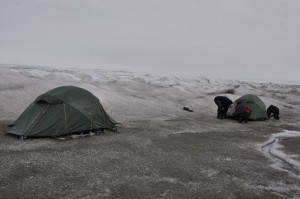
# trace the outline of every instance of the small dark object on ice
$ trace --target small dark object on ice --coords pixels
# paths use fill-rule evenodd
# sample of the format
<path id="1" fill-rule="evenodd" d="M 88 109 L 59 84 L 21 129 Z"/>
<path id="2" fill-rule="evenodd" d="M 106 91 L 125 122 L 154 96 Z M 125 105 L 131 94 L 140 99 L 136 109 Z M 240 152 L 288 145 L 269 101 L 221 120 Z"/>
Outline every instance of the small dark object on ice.
<path id="1" fill-rule="evenodd" d="M 191 112 L 195 112 L 194 111 L 186 107 L 183 107 L 183 110 Z"/>

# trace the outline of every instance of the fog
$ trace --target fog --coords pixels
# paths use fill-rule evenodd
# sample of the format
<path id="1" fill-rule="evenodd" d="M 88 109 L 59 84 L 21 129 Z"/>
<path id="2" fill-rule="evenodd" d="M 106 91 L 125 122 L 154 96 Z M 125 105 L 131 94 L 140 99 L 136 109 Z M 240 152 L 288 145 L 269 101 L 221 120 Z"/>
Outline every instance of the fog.
<path id="1" fill-rule="evenodd" d="M 78 68 L 94 68 L 116 70 L 124 70 L 148 73 L 185 75 L 196 75 L 243 79 L 298 80 L 300 57 L 300 2 L 296 0 L 230 0 L 226 1 L 218 0 L 187 0 L 166 0 L 162 1 L 130 0 L 126 1 L 110 0 L 29 0 L 25 1 L 9 0 L 1 0 L 0 5 L 0 63 L 42 66 L 50 66 Z"/>

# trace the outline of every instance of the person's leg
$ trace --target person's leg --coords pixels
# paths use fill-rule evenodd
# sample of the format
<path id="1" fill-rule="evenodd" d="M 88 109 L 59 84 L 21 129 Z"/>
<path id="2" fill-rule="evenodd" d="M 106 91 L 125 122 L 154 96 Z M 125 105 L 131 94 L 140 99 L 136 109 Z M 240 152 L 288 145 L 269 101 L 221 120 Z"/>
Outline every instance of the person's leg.
<path id="1" fill-rule="evenodd" d="M 219 114 L 219 117 L 217 118 L 222 119 L 226 116 L 223 114 L 223 110 L 222 108 Z"/>
<path id="2" fill-rule="evenodd" d="M 229 107 L 227 106 L 225 106 L 224 108 L 223 106 L 222 113 L 224 116 L 225 117 L 227 113 Z"/>
<path id="3" fill-rule="evenodd" d="M 250 117 L 251 113 L 251 110 L 248 114 L 247 112 L 245 118 L 245 123 L 247 123 Z"/>
<path id="4" fill-rule="evenodd" d="M 272 107 L 269 107 L 267 110 L 267 114 L 268 118 L 270 118 L 274 115 L 272 115 L 273 112 Z"/>
<path id="5" fill-rule="evenodd" d="M 215 101 L 215 102 L 218 107 L 217 114 L 217 118 L 220 118 L 222 115 L 222 105 L 220 101 L 216 100 Z"/>
<path id="6" fill-rule="evenodd" d="M 279 119 L 279 110 L 276 106 L 274 109 L 274 119 L 280 120 Z"/>
<path id="7" fill-rule="evenodd" d="M 240 124 L 243 120 L 243 118 L 241 117 L 240 118 L 239 116 L 238 121 Z"/>
<path id="8" fill-rule="evenodd" d="M 269 119 L 271 116 L 271 114 L 269 110 L 267 110 L 267 115 Z"/>

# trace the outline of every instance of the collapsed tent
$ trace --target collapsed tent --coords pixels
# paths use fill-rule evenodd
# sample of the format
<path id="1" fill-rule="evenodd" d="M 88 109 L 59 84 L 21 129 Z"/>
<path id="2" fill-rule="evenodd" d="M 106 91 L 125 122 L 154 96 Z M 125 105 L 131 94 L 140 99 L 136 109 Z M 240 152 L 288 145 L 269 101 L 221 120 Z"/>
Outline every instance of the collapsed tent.
<path id="1" fill-rule="evenodd" d="M 251 114 L 249 118 L 251 120 L 263 120 L 267 119 L 267 113 L 265 104 L 263 102 L 258 96 L 250 94 L 248 94 L 241 97 L 234 102 L 227 113 L 227 116 L 232 118 L 235 111 L 235 109 L 238 103 L 240 104 L 240 103 L 249 105 L 249 106 L 251 110 Z"/>
<path id="2" fill-rule="evenodd" d="M 18 135 L 24 138 L 27 137 L 42 137 L 46 136 L 55 137 L 68 134 L 70 133 L 86 131 L 98 129 L 116 129 L 117 122 L 112 119 L 104 110 L 98 98 L 88 91 L 74 86 L 62 86 L 49 91 L 41 95 L 32 103 L 27 108 L 19 117 L 8 131 L 8 133 Z"/>

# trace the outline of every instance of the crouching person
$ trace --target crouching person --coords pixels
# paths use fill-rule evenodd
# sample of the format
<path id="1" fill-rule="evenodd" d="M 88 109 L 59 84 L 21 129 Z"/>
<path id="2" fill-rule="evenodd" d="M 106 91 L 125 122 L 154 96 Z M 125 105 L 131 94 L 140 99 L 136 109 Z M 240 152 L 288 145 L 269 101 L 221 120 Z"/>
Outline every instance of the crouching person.
<path id="1" fill-rule="evenodd" d="M 228 98 L 225 96 L 218 96 L 214 98 L 214 101 L 218 107 L 217 116 L 217 118 L 222 119 L 226 116 L 228 109 L 233 102 Z"/>
<path id="2" fill-rule="evenodd" d="M 271 105 L 267 108 L 267 112 L 268 118 L 273 117 L 275 117 L 273 118 L 279 120 L 279 108 L 273 105 Z"/>
<path id="3" fill-rule="evenodd" d="M 238 103 L 236 106 L 235 111 L 233 115 L 234 118 L 240 123 L 244 121 L 246 124 L 248 121 L 252 111 L 251 110 L 249 105 L 247 104 L 242 103 Z"/>

